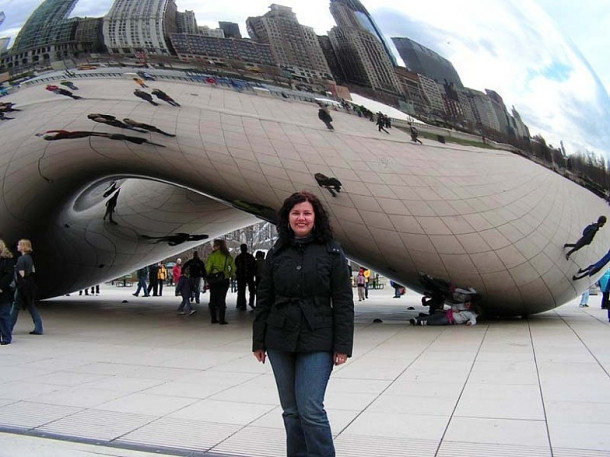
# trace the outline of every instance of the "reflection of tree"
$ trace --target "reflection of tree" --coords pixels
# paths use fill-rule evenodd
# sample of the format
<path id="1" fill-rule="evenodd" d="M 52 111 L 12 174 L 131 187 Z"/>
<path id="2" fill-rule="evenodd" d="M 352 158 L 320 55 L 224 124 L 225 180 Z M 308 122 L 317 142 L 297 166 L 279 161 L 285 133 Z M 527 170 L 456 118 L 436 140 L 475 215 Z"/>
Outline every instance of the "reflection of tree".
<path id="1" fill-rule="evenodd" d="M 256 203 L 243 201 L 239 200 L 232 201 L 233 206 L 237 208 L 259 217 L 267 221 L 271 222 L 275 222 L 277 216 L 276 211 L 272 208 L 262 205 Z"/>
<path id="2" fill-rule="evenodd" d="M 170 246 L 175 246 L 187 242 L 196 241 L 200 241 L 208 238 L 209 236 L 205 234 L 195 235 L 191 235 L 187 233 L 176 233 L 176 234 L 158 237 L 154 237 L 145 235 L 140 235 L 141 239 L 150 240 L 153 244 L 166 243 Z"/>

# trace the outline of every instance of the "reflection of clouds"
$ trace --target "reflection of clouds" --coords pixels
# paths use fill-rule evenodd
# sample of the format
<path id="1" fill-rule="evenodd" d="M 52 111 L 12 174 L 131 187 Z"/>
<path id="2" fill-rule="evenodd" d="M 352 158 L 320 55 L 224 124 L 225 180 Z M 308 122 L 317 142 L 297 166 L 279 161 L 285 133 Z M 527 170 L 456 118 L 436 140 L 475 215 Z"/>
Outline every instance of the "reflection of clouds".
<path id="1" fill-rule="evenodd" d="M 441 0 L 431 0 L 423 4 L 411 3 L 408 10 L 386 8 L 373 11 L 377 21 L 387 36 L 406 36 L 434 50 L 452 62 L 466 86 L 479 90 L 492 89 L 500 93 L 509 111 L 512 105 L 519 111 L 532 134 L 541 133 L 553 146 L 559 146 L 559 141 L 563 140 L 569 154 L 587 148 L 610 155 L 610 134 L 605 126 L 610 125 L 610 101 L 604 89 L 588 64 L 567 40 L 562 36 L 543 10 L 533 3 L 522 0 L 471 1 L 466 8 L 462 2 L 450 4 Z"/>

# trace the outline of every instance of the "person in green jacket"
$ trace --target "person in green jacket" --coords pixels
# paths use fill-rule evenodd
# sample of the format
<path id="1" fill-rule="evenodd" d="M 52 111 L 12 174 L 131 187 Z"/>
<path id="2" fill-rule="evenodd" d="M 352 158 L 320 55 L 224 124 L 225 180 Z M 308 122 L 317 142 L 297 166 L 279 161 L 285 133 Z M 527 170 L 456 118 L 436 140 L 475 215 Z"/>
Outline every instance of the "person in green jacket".
<path id="1" fill-rule="evenodd" d="M 225 240 L 219 239 L 213 240 L 213 250 L 207 259 L 206 266 L 207 277 L 210 293 L 209 307 L 212 324 L 219 323 L 222 325 L 228 324 L 225 318 L 226 308 L 226 295 L 230 284 L 230 280 L 235 277 L 236 267 L 233 259 L 228 250 Z"/>

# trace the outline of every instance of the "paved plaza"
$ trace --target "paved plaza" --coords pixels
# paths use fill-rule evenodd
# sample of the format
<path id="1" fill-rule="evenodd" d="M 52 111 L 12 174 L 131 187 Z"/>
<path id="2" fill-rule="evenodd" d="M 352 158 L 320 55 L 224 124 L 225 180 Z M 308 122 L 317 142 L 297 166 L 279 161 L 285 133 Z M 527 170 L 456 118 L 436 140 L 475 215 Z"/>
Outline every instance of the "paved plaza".
<path id="1" fill-rule="evenodd" d="M 155 455 L 279 457 L 285 454 L 284 433 L 278 399 L 270 366 L 257 363 L 250 352 L 252 313 L 234 311 L 235 294 L 229 296 L 228 326 L 210 325 L 204 305 L 193 317 L 175 315 L 178 302 L 169 286 L 164 297 L 133 298 L 133 289 L 104 285 L 99 296 L 69 296 L 46 301 L 40 307 L 45 326 L 45 336 L 29 336 L 32 325 L 28 312 L 20 314 L 13 343 L 0 349 L 0 456 L 74 457 L 99 456 L 145 457 Z M 591 296 L 589 308 L 579 308 L 576 300 L 553 311 L 525 319 L 484 322 L 477 326 L 412 327 L 407 320 L 423 309 L 415 292 L 394 300 L 390 289 L 371 291 L 369 300 L 357 305 L 354 356 L 332 374 L 326 404 L 333 429 L 338 456 L 405 456 L 422 457 L 495 456 L 596 457 L 610 455 L 610 352 L 607 348 L 610 329 L 605 310 L 600 309 L 601 296 Z"/>

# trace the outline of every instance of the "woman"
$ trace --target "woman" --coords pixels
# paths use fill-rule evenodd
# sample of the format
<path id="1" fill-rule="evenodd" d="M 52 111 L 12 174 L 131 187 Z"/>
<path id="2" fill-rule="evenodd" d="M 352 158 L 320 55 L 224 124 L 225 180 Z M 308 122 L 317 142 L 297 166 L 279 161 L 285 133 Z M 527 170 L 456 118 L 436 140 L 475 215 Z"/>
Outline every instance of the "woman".
<path id="1" fill-rule="evenodd" d="M 15 262 L 12 254 L 5 244 L 3 240 L 0 240 L 0 345 L 7 345 L 11 343 L 12 339 L 12 330 L 10 316 L 10 310 L 14 295 L 14 292 L 11 286 L 14 278 L 14 270 Z"/>
<path id="2" fill-rule="evenodd" d="M 17 320 L 19 312 L 19 308 L 22 306 L 30 312 L 35 326 L 34 330 L 29 333 L 33 335 L 43 335 L 43 329 L 42 320 L 34 303 L 35 297 L 35 287 L 34 277 L 35 269 L 31 254 L 33 250 L 30 240 L 26 239 L 21 239 L 18 243 L 17 249 L 21 254 L 15 266 L 15 281 L 17 288 L 14 297 L 14 302 L 11 311 L 11 330 L 13 330 Z"/>
<path id="3" fill-rule="evenodd" d="M 225 240 L 217 239 L 213 241 L 213 250 L 206 262 L 206 270 L 210 293 L 209 306 L 212 324 L 219 323 L 222 325 L 228 324 L 225 318 L 226 308 L 226 295 L 229 288 L 230 282 L 235 276 L 236 267 L 234 261 L 227 248 Z M 222 278 L 217 277 L 221 273 Z"/>
<path id="4" fill-rule="evenodd" d="M 353 342 L 354 308 L 350 275 L 346 258 L 339 244 L 333 240 L 328 215 L 317 197 L 304 191 L 295 193 L 286 199 L 278 214 L 279 239 L 267 256 L 265 272 L 259 288 L 253 328 L 253 354 L 258 361 L 264 363 L 268 354 L 272 366 L 282 407 L 287 439 L 287 456 L 335 456 L 331 430 L 324 406 L 324 396 L 333 365 L 342 365 L 351 355 Z"/>

